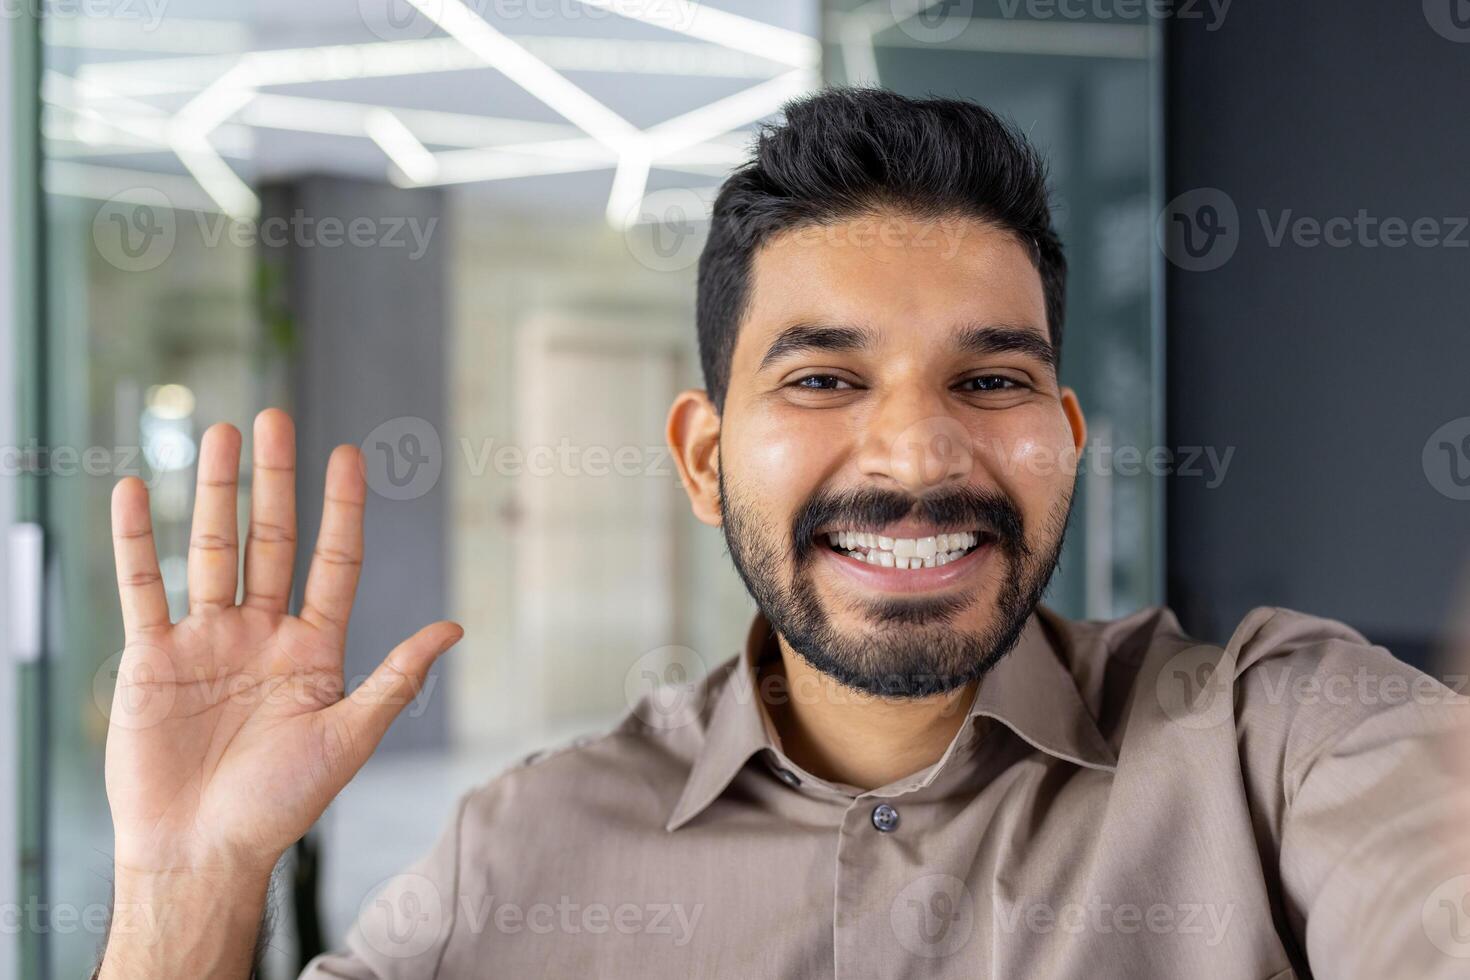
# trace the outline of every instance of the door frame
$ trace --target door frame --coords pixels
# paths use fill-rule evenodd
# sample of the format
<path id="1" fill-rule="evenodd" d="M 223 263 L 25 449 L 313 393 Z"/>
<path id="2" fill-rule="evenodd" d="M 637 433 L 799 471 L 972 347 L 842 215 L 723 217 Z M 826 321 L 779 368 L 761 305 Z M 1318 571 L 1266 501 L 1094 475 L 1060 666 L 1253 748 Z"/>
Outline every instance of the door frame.
<path id="1" fill-rule="evenodd" d="M 7 216 L 0 224 L 0 447 L 7 449 L 6 472 L 0 472 L 0 643 L 0 750 L 0 798 L 6 801 L 0 812 L 0 903 L 24 903 L 27 897 L 44 899 L 44 761 L 37 725 L 41 718 L 41 662 L 40 567 L 21 549 L 15 543 L 35 543 L 42 523 L 40 487 L 18 451 L 40 433 L 44 370 L 42 318 L 42 260 L 39 102 L 40 30 L 31 5 L 21 5 L 0 19 L 0 73 L 6 95 L 0 98 L 0 212 Z M 46 975 L 45 933 L 0 931 L 0 980 Z M 18 644 L 15 626 L 20 619 L 29 624 Z M 15 608 L 17 597 L 31 608 Z"/>

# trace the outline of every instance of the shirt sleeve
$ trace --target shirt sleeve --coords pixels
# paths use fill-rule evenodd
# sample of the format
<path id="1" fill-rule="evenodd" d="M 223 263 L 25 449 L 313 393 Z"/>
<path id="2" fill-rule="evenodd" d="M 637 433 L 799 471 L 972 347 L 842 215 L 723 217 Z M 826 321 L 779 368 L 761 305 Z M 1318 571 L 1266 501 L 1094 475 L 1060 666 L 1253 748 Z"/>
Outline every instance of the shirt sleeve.
<path id="1" fill-rule="evenodd" d="M 460 861 L 465 816 L 471 793 L 460 798 L 455 814 L 428 854 L 400 873 L 388 878 L 363 904 L 346 938 L 345 949 L 318 956 L 308 963 L 299 980 L 429 980 L 438 976 L 441 962 L 459 911 Z"/>
<path id="2" fill-rule="evenodd" d="M 1244 674 L 1238 706 L 1243 759 L 1248 774 L 1279 773 L 1278 785 L 1258 790 L 1275 811 L 1279 874 L 1288 926 L 1317 980 L 1352 980 L 1398 976 L 1432 979 L 1470 976 L 1470 784 L 1466 772 L 1470 747 L 1470 701 L 1339 623 L 1281 609 L 1253 610 L 1256 620 L 1240 650 Z"/>

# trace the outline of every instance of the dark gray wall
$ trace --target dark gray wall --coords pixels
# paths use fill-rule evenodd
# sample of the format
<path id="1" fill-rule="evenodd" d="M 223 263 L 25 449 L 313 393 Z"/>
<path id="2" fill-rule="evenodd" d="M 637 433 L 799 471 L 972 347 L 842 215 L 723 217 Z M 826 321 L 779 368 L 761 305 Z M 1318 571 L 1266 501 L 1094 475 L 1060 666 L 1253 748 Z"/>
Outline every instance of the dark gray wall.
<path id="1" fill-rule="evenodd" d="M 1167 199 L 1201 187 L 1223 190 L 1239 211 L 1237 251 L 1218 269 L 1195 272 L 1170 263 L 1167 280 L 1169 444 L 1236 447 L 1224 484 L 1210 491 L 1198 480 L 1175 480 L 1168 501 L 1168 594 L 1190 629 L 1221 640 L 1254 604 L 1284 605 L 1345 620 L 1413 661 L 1443 626 L 1470 550 L 1470 503 L 1444 494 L 1450 458 L 1427 468 L 1422 456 L 1432 433 L 1446 422 L 1470 416 L 1470 200 L 1470 29 L 1453 41 L 1431 27 L 1431 13 L 1448 25 L 1449 0 L 1441 12 L 1418 3 L 1236 3 L 1214 33 L 1200 20 L 1177 20 L 1166 25 Z M 1258 213 L 1264 209 L 1274 225 L 1287 210 L 1295 217 L 1429 218 L 1459 245 L 1371 247 L 1353 230 L 1349 247 L 1271 245 Z"/>
<path id="2" fill-rule="evenodd" d="M 350 688 L 367 676 L 394 645 L 426 624 L 447 616 L 447 496 L 442 475 L 444 452 L 431 443 L 446 431 L 446 352 L 449 246 L 440 193 L 330 177 L 314 177 L 266 189 L 260 234 L 262 261 L 285 280 L 285 320 L 267 318 L 271 330 L 289 332 L 298 441 L 298 550 L 296 592 L 298 606 L 320 520 L 326 462 L 334 446 L 348 442 L 363 447 L 369 488 L 365 522 L 365 561 L 350 627 L 345 673 Z M 442 746 L 447 738 L 446 664 L 441 660 L 417 701 L 405 709 L 382 744 L 388 750 Z M 431 458 L 402 488 L 387 481 L 381 446 L 393 453 L 406 435 L 418 441 L 413 453 Z M 408 476 L 411 459 L 393 459 L 400 476 Z M 363 219 L 355 245 L 346 233 L 358 219 Z M 294 226 L 269 225 L 271 217 L 293 220 Z"/>

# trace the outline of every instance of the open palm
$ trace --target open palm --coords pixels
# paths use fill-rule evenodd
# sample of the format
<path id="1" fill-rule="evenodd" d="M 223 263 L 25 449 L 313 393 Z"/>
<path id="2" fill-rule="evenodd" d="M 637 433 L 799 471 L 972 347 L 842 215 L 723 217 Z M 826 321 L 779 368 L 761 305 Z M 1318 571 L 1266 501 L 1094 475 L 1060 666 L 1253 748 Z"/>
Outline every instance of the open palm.
<path id="1" fill-rule="evenodd" d="M 189 614 L 171 624 L 151 530 L 147 490 L 135 477 L 119 482 L 112 498 L 113 537 L 126 640 L 119 668 L 106 748 L 106 777 L 119 868 L 150 872 L 233 869 L 265 871 L 306 831 L 368 758 L 399 711 L 419 693 L 432 662 L 463 635 L 453 622 L 432 623 L 393 649 L 365 683 L 345 694 L 342 667 L 347 628 L 362 561 L 362 527 L 366 493 L 359 454 L 353 446 L 338 446 L 328 463 L 322 521 L 298 617 L 287 614 L 296 547 L 294 427 L 284 412 L 269 409 L 256 417 L 249 531 L 245 550 L 243 599 L 237 604 L 237 504 L 240 433 L 230 425 L 211 426 L 202 440 L 188 562 Z"/>

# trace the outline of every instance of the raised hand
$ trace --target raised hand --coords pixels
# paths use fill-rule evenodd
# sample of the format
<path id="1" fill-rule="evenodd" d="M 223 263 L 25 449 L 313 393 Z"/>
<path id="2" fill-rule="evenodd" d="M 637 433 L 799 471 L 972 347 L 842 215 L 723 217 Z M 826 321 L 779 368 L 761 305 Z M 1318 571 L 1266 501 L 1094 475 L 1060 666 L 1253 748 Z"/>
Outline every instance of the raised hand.
<path id="1" fill-rule="evenodd" d="M 203 436 L 188 561 L 189 614 L 171 624 L 152 535 L 146 488 L 134 477 L 118 483 L 112 501 L 113 539 L 126 636 L 106 746 L 106 780 L 115 833 L 115 861 L 119 877 L 188 875 L 263 880 L 282 853 L 303 835 L 368 758 L 400 710 L 417 695 L 433 662 L 463 635 L 450 621 L 428 625 L 393 649 L 367 681 L 344 698 L 343 649 L 363 555 L 362 525 L 366 491 L 357 449 L 337 447 L 328 464 L 322 522 L 298 617 L 288 614 L 296 533 L 294 429 L 286 413 L 269 409 L 256 417 L 249 529 L 245 550 L 243 598 L 237 603 L 237 490 L 241 436 L 231 425 L 215 424 Z"/>

